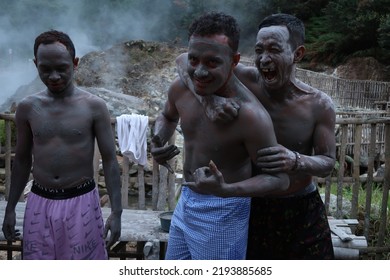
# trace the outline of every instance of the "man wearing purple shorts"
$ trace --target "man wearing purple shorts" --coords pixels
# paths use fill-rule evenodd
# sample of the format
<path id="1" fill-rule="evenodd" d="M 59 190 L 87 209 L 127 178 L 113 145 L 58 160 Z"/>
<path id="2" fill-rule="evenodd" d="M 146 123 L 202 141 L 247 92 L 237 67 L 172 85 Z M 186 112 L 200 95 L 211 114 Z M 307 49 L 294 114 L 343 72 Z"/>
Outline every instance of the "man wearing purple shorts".
<path id="1" fill-rule="evenodd" d="M 17 142 L 11 177 L 11 186 L 2 229 L 5 237 L 9 242 L 18 239 L 19 233 L 15 228 L 16 220 L 15 207 L 28 181 L 31 170 L 34 178 L 32 190 L 27 199 L 23 232 L 23 259 L 107 259 L 106 249 L 112 246 L 120 238 L 122 209 L 121 202 L 119 165 L 116 158 L 114 138 L 112 133 L 109 113 L 103 100 L 76 87 L 73 82 L 74 73 L 79 61 L 75 54 L 74 44 L 66 33 L 52 30 L 41 34 L 36 38 L 34 46 L 34 59 L 40 78 L 47 88 L 39 93 L 26 97 L 18 104 L 15 116 L 17 131 Z M 93 179 L 93 160 L 96 139 L 102 158 L 106 185 L 110 199 L 112 211 L 104 227 L 96 185 Z M 105 239 L 110 230 L 110 237 L 106 246 Z"/>
<path id="2" fill-rule="evenodd" d="M 49 189 L 42 186 L 35 182 L 33 183 L 32 190 L 28 195 L 24 220 L 23 247 L 23 259 L 107 259 L 107 253 L 103 237 L 104 231 L 104 225 L 99 201 L 99 195 L 94 180 L 90 179 L 75 187 L 56 192 L 56 189 Z"/>

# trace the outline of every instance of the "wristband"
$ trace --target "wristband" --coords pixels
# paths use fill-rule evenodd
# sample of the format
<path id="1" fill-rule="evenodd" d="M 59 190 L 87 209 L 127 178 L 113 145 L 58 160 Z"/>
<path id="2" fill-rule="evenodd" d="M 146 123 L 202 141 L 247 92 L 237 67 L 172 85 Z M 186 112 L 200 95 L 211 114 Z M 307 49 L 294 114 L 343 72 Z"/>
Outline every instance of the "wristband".
<path id="1" fill-rule="evenodd" d="M 293 168 L 291 169 L 292 171 L 297 170 L 299 165 L 299 161 L 301 158 L 300 154 L 298 152 L 294 151 L 293 152 L 295 155 L 295 162 Z"/>

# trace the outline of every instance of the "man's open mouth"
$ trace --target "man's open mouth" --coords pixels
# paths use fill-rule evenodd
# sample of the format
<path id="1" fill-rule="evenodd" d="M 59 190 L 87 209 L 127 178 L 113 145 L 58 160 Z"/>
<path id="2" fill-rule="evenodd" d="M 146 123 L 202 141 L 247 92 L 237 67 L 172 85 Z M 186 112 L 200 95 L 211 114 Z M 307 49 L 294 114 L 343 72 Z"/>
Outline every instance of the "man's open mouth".
<path id="1" fill-rule="evenodd" d="M 274 80 L 276 78 L 277 74 L 278 73 L 274 70 L 267 68 L 263 68 L 261 69 L 264 79 L 265 77 L 265 80 L 269 82 Z"/>

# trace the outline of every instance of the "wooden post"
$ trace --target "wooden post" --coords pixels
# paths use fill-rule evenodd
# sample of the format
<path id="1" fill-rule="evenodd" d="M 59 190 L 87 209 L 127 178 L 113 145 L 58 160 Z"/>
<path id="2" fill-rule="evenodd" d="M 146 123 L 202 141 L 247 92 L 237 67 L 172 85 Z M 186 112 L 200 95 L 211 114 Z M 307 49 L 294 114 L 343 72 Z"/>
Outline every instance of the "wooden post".
<path id="1" fill-rule="evenodd" d="M 160 211 L 165 210 L 165 208 L 167 200 L 167 192 L 168 172 L 169 172 L 167 168 L 163 167 L 160 167 L 160 176 L 159 185 L 158 183 L 159 189 L 157 203 L 157 210 Z"/>
<path id="2" fill-rule="evenodd" d="M 330 196 L 331 192 L 331 183 L 332 185 L 331 175 L 329 175 L 329 176 L 325 178 L 325 195 L 324 193 L 325 199 L 325 207 L 327 215 L 329 215 Z"/>
<path id="3" fill-rule="evenodd" d="M 337 184 L 337 203 L 336 218 L 341 218 L 342 214 L 342 199 L 344 168 L 346 153 L 346 145 L 348 133 L 348 124 L 342 124 L 341 127 L 341 144 L 340 151 L 339 164 L 339 168 Z"/>
<path id="4" fill-rule="evenodd" d="M 365 208 L 364 229 L 364 235 L 368 240 L 370 221 L 371 207 L 371 203 L 373 183 L 374 161 L 376 153 L 376 123 L 372 123 L 370 133 L 371 133 L 369 149 L 368 154 L 368 166 L 366 186 L 366 203 Z"/>
<path id="5" fill-rule="evenodd" d="M 130 162 L 130 161 L 127 156 L 123 156 L 122 159 L 122 185 L 121 190 L 122 202 L 122 206 L 124 209 L 128 209 L 129 207 L 128 199 L 129 183 L 129 171 L 131 167 L 133 164 L 133 162 Z"/>
<path id="6" fill-rule="evenodd" d="M 144 170 L 144 166 L 140 165 L 138 165 L 137 179 L 138 183 L 138 208 L 141 210 L 146 210 L 145 195 L 145 189 Z"/>
<path id="7" fill-rule="evenodd" d="M 153 159 L 153 163 L 152 180 L 152 208 L 155 212 L 157 209 L 157 204 L 159 193 L 159 180 L 160 168 L 158 163 Z"/>
<path id="8" fill-rule="evenodd" d="M 354 181 L 352 189 L 351 213 L 351 218 L 357 218 L 358 205 L 358 201 L 360 185 L 360 155 L 361 151 L 362 131 L 362 125 L 357 123 L 355 133 L 354 153 L 353 172 Z"/>

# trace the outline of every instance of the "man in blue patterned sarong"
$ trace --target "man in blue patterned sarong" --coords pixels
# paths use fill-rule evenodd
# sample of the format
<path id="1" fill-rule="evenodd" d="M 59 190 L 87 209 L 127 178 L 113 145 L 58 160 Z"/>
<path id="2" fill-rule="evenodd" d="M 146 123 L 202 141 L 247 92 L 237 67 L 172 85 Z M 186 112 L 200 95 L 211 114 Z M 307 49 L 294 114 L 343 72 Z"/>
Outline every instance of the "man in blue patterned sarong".
<path id="1" fill-rule="evenodd" d="M 287 175 L 283 173 L 265 174 L 255 167 L 256 153 L 258 149 L 277 145 L 270 116 L 252 93 L 238 81 L 233 71 L 240 58 L 238 51 L 239 35 L 239 28 L 234 18 L 226 14 L 213 12 L 205 14 L 194 21 L 189 29 L 187 76 L 192 82 L 193 88 L 189 89 L 181 78 L 177 78 L 170 86 L 165 107 L 156 120 L 151 152 L 157 162 L 167 167 L 167 161 L 177 155 L 179 151 L 175 145 L 164 146 L 173 134 L 179 122 L 184 136 L 185 158 L 183 169 L 185 182 L 171 222 L 166 259 L 245 259 L 250 205 L 250 196 L 269 194 L 276 191 L 286 190 L 289 182 Z M 209 98 L 215 95 L 230 98 L 233 119 L 221 119 Z M 208 190 L 213 191 L 218 190 L 229 198 L 209 194 Z"/>

